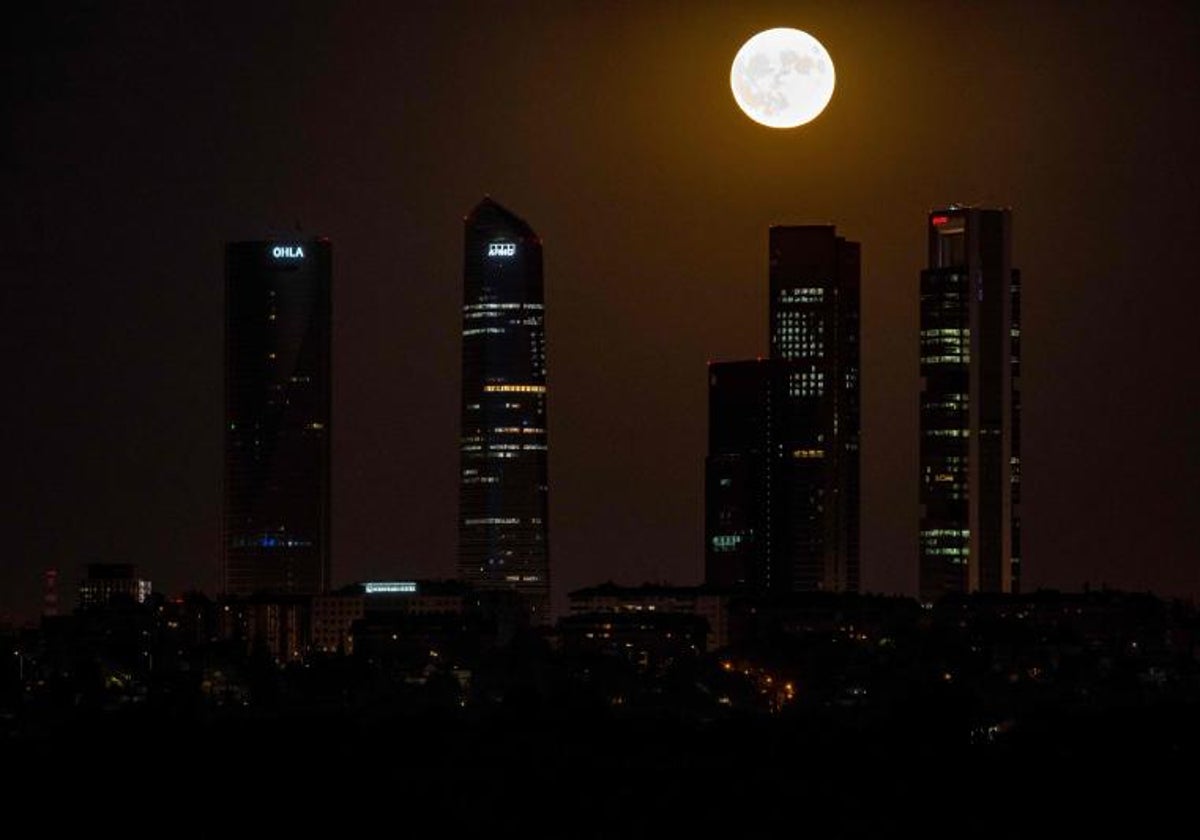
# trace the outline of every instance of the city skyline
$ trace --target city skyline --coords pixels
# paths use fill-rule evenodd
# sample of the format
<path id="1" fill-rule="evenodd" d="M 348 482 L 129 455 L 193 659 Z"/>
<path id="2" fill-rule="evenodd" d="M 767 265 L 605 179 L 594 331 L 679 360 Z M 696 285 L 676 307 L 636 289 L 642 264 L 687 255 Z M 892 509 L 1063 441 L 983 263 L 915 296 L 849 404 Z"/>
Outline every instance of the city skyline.
<path id="1" fill-rule="evenodd" d="M 66 579 L 87 561 L 133 561 L 166 590 L 217 589 L 221 440 L 221 243 L 304 226 L 336 241 L 334 498 L 335 581 L 450 575 L 454 569 L 461 255 L 455 222 L 480 194 L 493 193 L 537 222 L 545 241 L 555 390 L 549 409 L 556 595 L 601 580 L 698 582 L 703 570 L 704 362 L 752 357 L 761 347 L 765 229 L 773 224 L 836 224 L 863 244 L 863 590 L 916 593 L 918 285 L 925 213 L 951 201 L 1015 208 L 1018 263 L 1032 282 L 1022 302 L 1029 363 L 1023 377 L 1026 587 L 1101 584 L 1185 595 L 1200 593 L 1192 519 L 1200 467 L 1190 434 L 1200 410 L 1190 371 L 1196 352 L 1186 318 L 1196 302 L 1189 243 L 1200 223 L 1190 194 L 1197 164 L 1189 149 L 1197 85 L 1197 11 L 1177 4 L 1095 4 L 1085 14 L 1063 7 L 931 3 L 925 16 L 886 4 L 796 11 L 780 3 L 753 10 L 698 6 L 683 26 L 671 6 L 648 4 L 616 14 L 588 8 L 478 16 L 469 8 L 290 11 L 282 27 L 277 9 L 120 12 L 29 10 L 10 27 L 2 166 L 11 189 L 0 207 L 0 283 L 13 406 L 2 430 L 16 450 L 3 506 L 8 547 L 0 614 L 37 603 L 42 569 L 58 566 Z M 806 127 L 773 135 L 740 115 L 728 95 L 728 63 L 744 39 L 765 26 L 795 23 L 818 36 L 838 64 L 838 89 L 825 113 Z M 477 73 L 480 48 L 509 40 L 531 48 L 491 50 L 487 73 Z M 431 85 L 438 63 L 456 71 Z"/>

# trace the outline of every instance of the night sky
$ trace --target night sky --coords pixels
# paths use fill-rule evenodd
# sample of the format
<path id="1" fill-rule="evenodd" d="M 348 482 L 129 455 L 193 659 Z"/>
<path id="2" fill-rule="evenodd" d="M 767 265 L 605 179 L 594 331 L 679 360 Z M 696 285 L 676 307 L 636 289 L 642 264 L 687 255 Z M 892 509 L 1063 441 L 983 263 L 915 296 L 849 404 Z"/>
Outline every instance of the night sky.
<path id="1" fill-rule="evenodd" d="M 552 577 L 558 604 L 567 590 L 603 580 L 699 582 L 703 566 L 703 461 L 706 443 L 706 362 L 767 354 L 767 225 L 828 222 L 863 246 L 863 582 L 868 591 L 916 593 L 917 297 L 927 210 L 954 201 L 1014 208 L 1014 263 L 1023 273 L 1024 564 L 1027 584 L 1079 589 L 1084 582 L 1182 595 L 1200 594 L 1200 404 L 1198 315 L 1200 5 L 1153 3 L 601 3 L 489 4 L 91 3 L 29 4 L 0 28 L 0 358 L 3 368 L 0 614 L 36 615 L 42 568 L 60 566 L 70 586 L 85 561 L 135 561 L 166 592 L 217 586 L 222 449 L 223 242 L 294 230 L 331 237 L 334 249 L 334 580 L 453 575 L 456 531 L 462 218 L 486 192 L 529 221 L 544 238 L 549 376 Z M 822 40 L 837 66 L 837 87 L 827 111 L 809 126 L 781 132 L 755 125 L 734 106 L 727 79 L 733 55 L 748 36 L 775 25 L 802 28 Z"/>

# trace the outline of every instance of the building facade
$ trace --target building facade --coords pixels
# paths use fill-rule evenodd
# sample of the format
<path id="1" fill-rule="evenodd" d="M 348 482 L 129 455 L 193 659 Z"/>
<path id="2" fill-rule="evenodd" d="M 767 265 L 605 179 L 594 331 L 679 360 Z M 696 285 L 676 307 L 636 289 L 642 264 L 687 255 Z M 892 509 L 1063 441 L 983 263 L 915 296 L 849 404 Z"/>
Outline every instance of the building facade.
<path id="1" fill-rule="evenodd" d="M 706 464 L 706 583 L 720 586 L 742 586 L 761 591 L 857 591 L 859 587 L 860 306 L 859 245 L 838 236 L 833 226 L 775 226 L 770 229 L 769 324 L 770 358 L 709 365 L 709 453 Z"/>
<path id="2" fill-rule="evenodd" d="M 928 266 L 920 277 L 920 463 L 919 585 L 921 598 L 929 602 L 949 592 L 1018 592 L 1021 574 L 1020 533 L 1020 276 L 1011 261 L 1011 214 L 1008 210 L 952 206 L 928 214 Z"/>
<path id="3" fill-rule="evenodd" d="M 637 587 L 617 585 L 610 582 L 569 592 L 569 610 L 571 615 L 586 614 L 636 613 L 685 614 L 700 617 L 707 622 L 706 650 L 711 651 L 725 647 L 728 643 L 728 615 L 730 591 L 707 586 L 677 586 L 646 584 Z"/>
<path id="4" fill-rule="evenodd" d="M 709 431 L 706 476 L 705 580 L 708 585 L 763 590 L 782 585 L 782 559 L 792 524 L 778 515 L 778 501 L 786 494 L 792 465 L 791 459 L 778 456 L 794 429 L 786 414 L 790 405 L 786 398 L 787 364 L 768 359 L 709 364 Z"/>
<path id="5" fill-rule="evenodd" d="M 549 621 L 549 591 L 547 397 L 542 248 L 539 237 L 526 222 L 487 197 L 465 218 L 458 575 L 478 589 L 514 589 L 525 600 L 535 624 Z"/>
<path id="6" fill-rule="evenodd" d="M 227 594 L 280 593 L 314 593 L 324 591 L 330 583 L 331 245 L 325 238 L 229 243 L 226 252 L 225 417 L 222 590 Z"/>
<path id="7" fill-rule="evenodd" d="M 575 611 L 559 620 L 557 627 L 560 651 L 568 662 L 578 658 L 597 655 L 623 659 L 641 672 L 663 672 L 678 662 L 694 660 L 705 653 L 710 630 L 707 620 L 692 613 L 647 611 L 586 613 Z"/>
<path id="8" fill-rule="evenodd" d="M 81 608 L 105 607 L 114 596 L 120 596 L 131 602 L 144 603 L 152 591 L 152 581 L 141 578 L 136 565 L 125 563 L 89 563 L 86 567 L 86 575 L 79 587 L 78 603 Z M 57 614 L 57 594 L 54 595 L 54 614 Z"/>
<path id="9" fill-rule="evenodd" d="M 473 605 L 472 590 L 460 581 L 432 581 L 399 580 L 395 581 L 370 581 L 348 585 L 334 592 L 312 597 L 311 649 L 318 653 L 354 653 L 352 628 L 355 622 L 374 614 L 423 616 L 428 615 L 464 615 Z"/>

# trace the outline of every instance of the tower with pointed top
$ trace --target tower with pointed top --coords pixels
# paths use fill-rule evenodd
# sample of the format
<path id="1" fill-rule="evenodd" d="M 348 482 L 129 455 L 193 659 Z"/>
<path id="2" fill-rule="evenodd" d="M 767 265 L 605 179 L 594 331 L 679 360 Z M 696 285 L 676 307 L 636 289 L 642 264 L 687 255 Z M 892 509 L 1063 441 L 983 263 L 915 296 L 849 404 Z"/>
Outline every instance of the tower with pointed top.
<path id="1" fill-rule="evenodd" d="M 550 611 L 548 517 L 547 376 L 545 343 L 542 245 L 539 237 L 525 221 L 488 197 L 483 199 L 465 219 L 462 327 L 462 380 L 458 576 L 482 589 L 507 589 L 521 594 L 535 624 L 548 623 Z"/>

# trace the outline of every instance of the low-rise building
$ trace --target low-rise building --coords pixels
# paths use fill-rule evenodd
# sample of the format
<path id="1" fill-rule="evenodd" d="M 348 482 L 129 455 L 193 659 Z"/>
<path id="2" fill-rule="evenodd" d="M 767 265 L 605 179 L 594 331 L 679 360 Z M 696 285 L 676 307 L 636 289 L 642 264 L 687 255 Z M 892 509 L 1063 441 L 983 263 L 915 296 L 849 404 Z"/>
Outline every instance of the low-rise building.
<path id="1" fill-rule="evenodd" d="M 708 631 L 704 649 L 711 651 L 728 645 L 728 621 L 730 594 L 728 590 L 707 586 L 672 586 L 647 583 L 637 587 L 622 586 L 609 582 L 600 585 L 577 590 L 569 594 L 571 615 L 602 613 L 633 613 L 683 614 L 701 617 L 707 622 Z"/>

